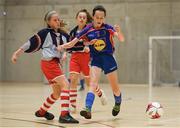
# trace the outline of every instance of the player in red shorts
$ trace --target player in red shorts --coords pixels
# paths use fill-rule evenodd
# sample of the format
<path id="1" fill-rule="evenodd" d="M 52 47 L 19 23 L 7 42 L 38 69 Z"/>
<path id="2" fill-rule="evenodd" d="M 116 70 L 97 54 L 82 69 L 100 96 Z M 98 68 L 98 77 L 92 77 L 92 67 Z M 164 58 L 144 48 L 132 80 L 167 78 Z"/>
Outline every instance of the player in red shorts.
<path id="1" fill-rule="evenodd" d="M 69 35 L 64 32 L 60 27 L 61 22 L 60 21 L 59 16 L 56 11 L 49 11 L 45 16 L 45 20 L 47 24 L 48 27 L 41 30 L 36 34 L 30 38 L 27 42 L 16 51 L 14 53 L 12 57 L 12 62 L 15 63 L 20 55 L 25 52 L 26 53 L 30 53 L 35 52 L 41 49 L 42 49 L 41 67 L 42 71 L 46 77 L 50 84 L 53 92 L 52 93 L 46 100 L 43 104 L 35 114 L 36 117 L 43 117 L 47 119 L 48 120 L 52 120 L 54 119 L 54 115 L 48 112 L 49 108 L 55 103 L 55 101 L 59 99 L 60 96 L 61 100 L 61 111 L 59 119 L 60 124 L 61 123 L 80 123 L 70 115 L 69 110 L 69 84 L 63 73 L 62 69 L 60 65 L 60 60 L 62 59 L 63 53 L 64 52 L 61 52 L 57 51 L 57 45 L 61 45 L 69 40 Z"/>
<path id="2" fill-rule="evenodd" d="M 72 111 L 73 112 L 77 111 L 76 110 L 76 106 L 77 90 L 77 84 L 81 73 L 83 74 L 87 85 L 89 88 L 90 79 L 89 75 L 90 71 L 89 62 L 90 64 L 90 58 L 89 47 L 84 45 L 83 42 L 83 40 L 80 40 L 75 46 L 69 49 L 66 50 L 70 53 L 71 53 L 70 63 L 69 68 L 70 66 L 70 100 Z M 91 22 L 92 20 L 92 18 L 86 9 L 82 9 L 76 14 L 77 26 L 71 30 L 70 35 L 71 40 L 76 37 L 76 36 L 86 25 L 86 24 Z M 102 105 L 104 105 L 108 102 L 107 101 L 106 97 L 102 89 L 99 88 L 99 86 L 97 86 L 96 91 L 101 100 Z"/>

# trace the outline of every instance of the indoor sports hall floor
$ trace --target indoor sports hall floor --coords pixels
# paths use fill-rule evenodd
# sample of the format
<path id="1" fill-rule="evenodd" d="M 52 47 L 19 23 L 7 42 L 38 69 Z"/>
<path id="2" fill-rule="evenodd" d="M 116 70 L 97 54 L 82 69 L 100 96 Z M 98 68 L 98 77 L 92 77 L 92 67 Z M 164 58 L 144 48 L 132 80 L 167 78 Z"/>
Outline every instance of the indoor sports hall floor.
<path id="1" fill-rule="evenodd" d="M 55 103 L 50 111 L 50 112 L 54 113 L 56 117 L 53 121 L 47 121 L 43 119 L 35 118 L 34 113 L 41 105 L 44 99 L 50 92 L 48 85 L 44 85 L 39 83 L 0 83 L 0 127 L 50 127 L 71 128 L 69 127 L 75 128 L 79 127 L 114 128 L 122 127 L 126 128 L 131 127 L 157 128 L 166 127 L 180 127 L 180 88 L 176 87 L 154 87 L 152 91 L 152 101 L 159 101 L 163 105 L 164 109 L 164 114 L 162 118 L 154 120 L 148 119 L 145 114 L 146 106 L 148 102 L 148 87 L 145 85 L 121 85 L 123 94 L 123 101 L 120 114 L 116 117 L 111 116 L 111 112 L 114 100 L 112 94 L 112 92 L 108 84 L 101 84 L 101 86 L 104 90 L 108 98 L 108 105 L 104 106 L 101 105 L 100 101 L 97 96 L 93 107 L 92 116 L 93 116 L 91 120 L 87 120 L 81 117 L 79 114 L 80 109 L 83 107 L 85 98 L 85 91 L 81 92 L 78 92 L 78 110 L 77 114 L 72 114 L 81 122 L 78 124 L 62 124 L 58 123 L 59 111 L 59 102 Z"/>

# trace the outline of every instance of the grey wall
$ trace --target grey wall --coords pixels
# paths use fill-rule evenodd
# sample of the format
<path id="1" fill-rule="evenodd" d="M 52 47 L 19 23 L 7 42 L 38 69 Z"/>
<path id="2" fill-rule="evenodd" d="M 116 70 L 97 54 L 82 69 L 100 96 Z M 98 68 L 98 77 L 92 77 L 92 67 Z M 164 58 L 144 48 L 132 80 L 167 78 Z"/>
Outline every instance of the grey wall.
<path id="1" fill-rule="evenodd" d="M 4 18 L 3 14 L 4 8 L 4 0 L 0 0 L 0 82 L 3 78 L 2 79 L 3 73 L 3 65 L 4 65 L 3 63 L 4 59 L 3 61 L 4 58 L 4 54 L 3 56 L 4 50 Z"/>
<path id="2" fill-rule="evenodd" d="M 121 44 L 117 42 L 116 47 L 116 56 L 119 67 L 118 73 L 119 77 L 121 83 L 147 83 L 148 79 L 148 37 L 152 35 L 171 35 L 172 29 L 180 29 L 180 21 L 179 23 L 180 15 L 180 2 L 171 0 L 104 0 L 80 0 L 76 1 L 72 0 L 7 0 L 6 3 L 7 16 L 6 17 L 5 40 L 5 67 L 3 72 L 4 78 L 3 80 L 10 81 L 42 81 L 42 75 L 40 69 L 39 62 L 40 54 L 38 53 L 34 55 L 23 55 L 19 60 L 18 65 L 12 65 L 9 60 L 13 51 L 15 50 L 23 43 L 27 40 L 29 36 L 36 32 L 44 26 L 43 17 L 45 13 L 49 10 L 53 9 L 57 10 L 60 14 L 61 18 L 68 22 L 68 29 L 72 28 L 75 24 L 74 16 L 79 9 L 85 8 L 91 11 L 93 7 L 97 4 L 102 4 L 106 7 L 107 11 L 107 17 L 106 21 L 111 24 L 120 24 L 125 35 L 126 39 L 125 43 Z M 106 82 L 103 76 L 102 82 Z"/>

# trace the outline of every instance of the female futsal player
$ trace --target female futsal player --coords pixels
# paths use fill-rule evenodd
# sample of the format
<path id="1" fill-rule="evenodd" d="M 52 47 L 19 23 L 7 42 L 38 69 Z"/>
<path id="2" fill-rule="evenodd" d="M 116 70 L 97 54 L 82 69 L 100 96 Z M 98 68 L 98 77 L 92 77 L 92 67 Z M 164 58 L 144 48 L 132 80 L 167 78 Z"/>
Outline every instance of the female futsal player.
<path id="1" fill-rule="evenodd" d="M 90 60 L 90 55 L 89 51 L 90 51 L 89 47 L 85 46 L 82 39 L 80 39 L 78 43 L 73 47 L 69 49 L 66 50 L 70 53 L 71 53 L 70 66 L 69 64 L 70 70 L 70 98 L 71 108 L 72 112 L 76 112 L 76 108 L 77 90 L 77 84 L 81 73 L 83 74 L 87 85 L 89 88 L 90 78 L 89 76 L 90 70 L 89 64 Z M 76 13 L 77 26 L 71 30 L 70 35 L 72 41 L 82 29 L 85 28 L 86 24 L 92 22 L 92 18 L 89 13 L 86 9 L 81 9 L 83 10 L 78 11 L 77 15 Z M 97 86 L 95 91 L 97 93 L 101 100 L 102 105 L 105 105 L 107 102 L 107 100 L 103 91 Z"/>
<path id="2" fill-rule="evenodd" d="M 48 27 L 39 31 L 38 33 L 33 36 L 22 46 L 16 51 L 14 53 L 12 57 L 12 62 L 15 63 L 20 55 L 25 52 L 26 53 L 30 53 L 38 51 L 40 49 L 42 49 L 41 67 L 42 71 L 46 77 L 49 82 L 50 86 L 51 87 L 53 92 L 52 93 L 46 100 L 42 105 L 38 111 L 36 111 L 35 116 L 38 117 L 43 117 L 47 119 L 48 120 L 52 120 L 54 119 L 54 115 L 48 112 L 48 110 L 55 102 L 55 101 L 59 99 L 60 96 L 61 100 L 61 113 L 59 118 L 59 122 L 62 123 L 78 123 L 78 121 L 72 117 L 69 113 L 69 87 L 68 89 L 69 84 L 63 73 L 62 69 L 60 66 L 60 60 L 62 57 L 63 52 L 59 52 L 56 47 L 68 41 L 68 36 L 65 32 L 60 29 L 60 21 L 59 16 L 56 11 L 49 11 L 45 16 L 45 23 L 46 21 Z"/>
<path id="3" fill-rule="evenodd" d="M 101 70 L 103 70 L 108 79 L 113 91 L 115 102 L 115 104 L 112 110 L 112 115 L 114 116 L 118 115 L 119 111 L 120 111 L 121 99 L 121 93 L 119 85 L 118 87 L 117 68 L 117 64 L 113 56 L 114 51 L 115 49 L 114 47 L 113 36 L 117 37 L 119 41 L 123 42 L 124 41 L 124 37 L 121 31 L 120 26 L 116 25 L 115 24 L 114 28 L 110 25 L 106 24 L 105 21 L 106 11 L 104 7 L 100 5 L 97 5 L 93 10 L 93 23 L 87 26 L 70 42 L 60 46 L 59 44 L 58 49 L 59 50 L 60 50 L 71 47 L 77 43 L 80 39 L 84 39 L 88 41 L 91 41 L 90 50 L 92 61 L 91 59 L 90 80 L 90 89 L 86 97 L 85 109 L 80 112 L 80 115 L 86 118 L 87 119 L 91 119 L 91 109 L 94 101 L 95 95 L 94 96 L 95 88 L 97 87 L 101 72 Z"/>

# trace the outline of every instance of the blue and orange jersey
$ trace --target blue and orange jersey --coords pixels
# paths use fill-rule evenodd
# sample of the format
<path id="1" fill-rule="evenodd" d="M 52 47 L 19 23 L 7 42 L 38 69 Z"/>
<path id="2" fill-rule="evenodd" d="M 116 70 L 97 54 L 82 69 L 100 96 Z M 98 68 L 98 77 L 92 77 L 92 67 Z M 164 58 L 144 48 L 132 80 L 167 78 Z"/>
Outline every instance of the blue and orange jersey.
<path id="1" fill-rule="evenodd" d="M 94 40 L 92 39 L 97 39 L 97 40 L 94 44 L 89 46 L 90 48 L 91 57 L 96 56 L 100 54 L 113 54 L 114 50 L 114 46 L 113 37 L 115 31 L 113 27 L 112 26 L 107 24 L 103 24 L 101 28 L 96 29 L 94 28 L 92 23 L 88 25 L 76 36 L 76 38 L 81 39 L 88 41 L 88 42 Z"/>

